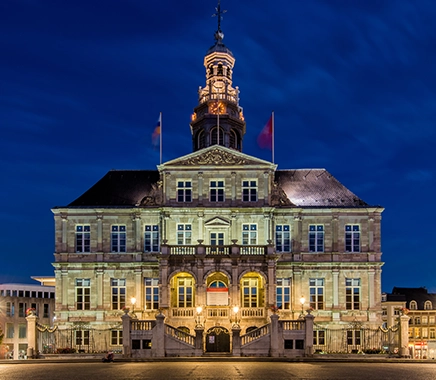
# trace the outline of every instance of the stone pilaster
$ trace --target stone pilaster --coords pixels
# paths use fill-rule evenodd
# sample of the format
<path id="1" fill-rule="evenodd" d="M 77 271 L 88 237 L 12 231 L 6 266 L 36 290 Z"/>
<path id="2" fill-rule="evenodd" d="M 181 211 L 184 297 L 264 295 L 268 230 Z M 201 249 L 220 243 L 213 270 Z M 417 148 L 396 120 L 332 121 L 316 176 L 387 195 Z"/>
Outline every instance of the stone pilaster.
<path id="1" fill-rule="evenodd" d="M 281 337 L 279 333 L 279 325 L 278 321 L 279 317 L 277 314 L 273 314 L 270 316 L 271 322 L 271 337 L 270 350 L 270 354 L 272 357 L 276 357 L 280 356 L 279 346 L 279 341 Z"/>
<path id="2" fill-rule="evenodd" d="M 164 322 L 165 316 L 161 313 L 156 316 L 156 325 L 153 329 L 152 346 L 152 357 L 165 357 L 165 329 Z"/>
<path id="3" fill-rule="evenodd" d="M 27 338 L 28 342 L 27 355 L 28 358 L 34 358 L 38 350 L 37 341 L 37 330 L 36 326 L 38 318 L 36 315 L 32 314 L 26 317 L 27 325 Z M 18 359 L 18 350 L 14 350 L 14 359 Z"/>
<path id="4" fill-rule="evenodd" d="M 131 319 L 130 314 L 126 313 L 120 318 L 122 319 L 123 337 L 123 357 L 126 358 L 130 358 L 132 354 L 131 349 L 130 327 L 131 323 Z"/>
<path id="5" fill-rule="evenodd" d="M 399 334 L 399 345 L 400 347 L 399 352 L 399 356 L 402 357 L 406 358 L 410 357 L 409 346 L 408 348 L 409 342 L 409 334 L 408 336 L 409 320 L 411 318 L 406 315 L 401 315 L 399 318 L 400 325 Z"/>
<path id="6" fill-rule="evenodd" d="M 305 357 L 309 357 L 313 356 L 313 335 L 314 321 L 315 317 L 311 314 L 307 314 L 305 317 Z"/>
<path id="7" fill-rule="evenodd" d="M 232 327 L 232 356 L 241 356 L 241 335 L 240 337 L 241 330 L 240 326 L 236 325 Z"/>

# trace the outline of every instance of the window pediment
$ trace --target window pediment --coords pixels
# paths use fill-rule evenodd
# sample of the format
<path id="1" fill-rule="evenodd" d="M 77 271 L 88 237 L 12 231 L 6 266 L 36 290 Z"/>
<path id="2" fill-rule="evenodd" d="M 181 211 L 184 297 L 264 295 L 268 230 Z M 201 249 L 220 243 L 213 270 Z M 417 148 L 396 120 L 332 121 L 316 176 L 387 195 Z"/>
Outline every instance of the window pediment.
<path id="1" fill-rule="evenodd" d="M 215 217 L 211 219 L 210 219 L 205 222 L 205 226 L 208 227 L 230 227 L 230 221 L 229 221 L 226 219 L 219 217 Z"/>

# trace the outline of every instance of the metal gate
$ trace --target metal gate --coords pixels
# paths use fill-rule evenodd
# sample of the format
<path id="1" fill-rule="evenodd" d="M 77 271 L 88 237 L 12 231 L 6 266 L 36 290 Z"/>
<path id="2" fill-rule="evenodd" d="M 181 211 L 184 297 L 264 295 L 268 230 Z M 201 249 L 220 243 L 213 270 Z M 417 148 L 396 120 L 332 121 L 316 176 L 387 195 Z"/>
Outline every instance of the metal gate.
<path id="1" fill-rule="evenodd" d="M 333 329 L 317 324 L 314 325 L 314 353 L 354 353 L 377 354 L 383 353 L 386 354 L 394 354 L 398 352 L 399 344 L 399 325 L 386 328 L 381 327 L 375 328 L 370 328 L 363 326 L 358 322 L 354 322 L 339 329 Z"/>
<path id="2" fill-rule="evenodd" d="M 206 335 L 206 352 L 230 352 L 230 334 L 228 330 L 222 327 L 214 327 L 209 329 Z"/>

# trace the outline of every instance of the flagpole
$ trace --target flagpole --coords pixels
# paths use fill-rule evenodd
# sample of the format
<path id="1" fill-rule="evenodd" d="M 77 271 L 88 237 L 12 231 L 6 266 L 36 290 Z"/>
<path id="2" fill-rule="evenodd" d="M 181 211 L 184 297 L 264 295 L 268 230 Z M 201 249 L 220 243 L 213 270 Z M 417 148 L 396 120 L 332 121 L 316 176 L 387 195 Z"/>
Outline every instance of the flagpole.
<path id="1" fill-rule="evenodd" d="M 159 142 L 160 148 L 160 164 L 162 164 L 162 125 L 163 127 L 162 122 L 162 112 L 160 112 L 160 117 L 159 115 L 160 123 L 160 135 L 159 133 L 160 137 L 158 138 L 160 138 Z"/>
<path id="2" fill-rule="evenodd" d="M 219 134 L 220 136 L 219 131 L 220 133 L 219 126 L 219 116 L 220 112 L 219 107 L 218 94 L 217 96 L 217 143 L 219 146 Z"/>
<path id="3" fill-rule="evenodd" d="M 274 164 L 274 111 L 272 111 L 272 161 Z"/>

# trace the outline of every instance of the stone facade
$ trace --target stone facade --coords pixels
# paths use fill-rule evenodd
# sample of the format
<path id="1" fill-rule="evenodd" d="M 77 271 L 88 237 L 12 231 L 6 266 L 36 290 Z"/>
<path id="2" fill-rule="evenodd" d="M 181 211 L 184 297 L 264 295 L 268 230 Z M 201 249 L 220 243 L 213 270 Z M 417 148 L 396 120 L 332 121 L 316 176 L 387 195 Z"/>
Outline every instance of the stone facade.
<path id="1" fill-rule="evenodd" d="M 123 308 L 130 307 L 130 313 L 140 320 L 153 320 L 157 314 L 165 316 L 165 324 L 194 336 L 198 325 L 205 329 L 202 351 L 229 351 L 231 346 L 225 339 L 219 344 L 220 333 L 231 336 L 235 321 L 244 334 L 269 323 L 274 311 L 282 320 L 296 320 L 310 308 L 317 324 L 340 326 L 356 322 L 373 327 L 381 325 L 381 258 L 380 225 L 383 208 L 367 204 L 346 188 L 324 169 L 304 169 L 278 170 L 276 164 L 241 153 L 245 123 L 238 96 L 240 90 L 232 87 L 234 57 L 222 42 L 223 35 L 218 27 L 215 44 L 208 50 L 205 59 L 207 84 L 199 92 L 199 101 L 192 118 L 193 153 L 163 163 L 155 170 L 111 171 L 80 197 L 66 206 L 53 208 L 56 233 L 55 242 L 56 312 L 59 329 L 70 330 L 79 336 L 72 343 L 86 339 L 91 350 L 121 349 Z"/>

